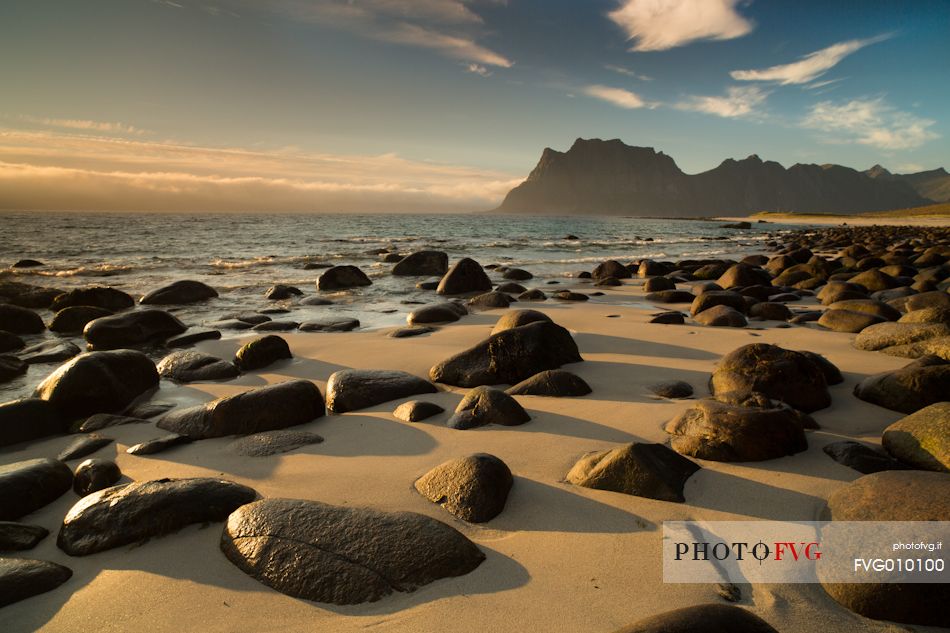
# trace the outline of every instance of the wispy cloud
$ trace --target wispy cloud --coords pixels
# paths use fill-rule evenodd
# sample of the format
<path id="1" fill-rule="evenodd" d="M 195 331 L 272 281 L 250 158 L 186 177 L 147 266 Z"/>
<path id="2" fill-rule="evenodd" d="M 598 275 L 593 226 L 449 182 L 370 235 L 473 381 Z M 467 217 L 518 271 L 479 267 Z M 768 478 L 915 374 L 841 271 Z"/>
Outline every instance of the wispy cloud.
<path id="1" fill-rule="evenodd" d="M 691 96 L 674 105 L 677 109 L 696 111 L 727 118 L 745 117 L 759 113 L 756 108 L 767 100 L 769 93 L 756 87 L 734 87 L 728 88 L 726 95 L 718 96 Z"/>
<path id="2" fill-rule="evenodd" d="M 470 63 L 466 65 L 466 70 L 471 73 L 478 75 L 482 77 L 488 77 L 493 74 L 486 66 L 474 63 Z"/>
<path id="3" fill-rule="evenodd" d="M 730 73 L 733 79 L 743 81 L 761 81 L 776 82 L 782 85 L 797 84 L 805 84 L 814 80 L 821 76 L 831 69 L 847 56 L 867 46 L 890 38 L 891 34 L 884 34 L 873 38 L 852 40 L 841 42 L 804 56 L 798 61 L 791 63 L 758 70 L 737 70 Z"/>
<path id="4" fill-rule="evenodd" d="M 288 148 L 261 152 L 239 148 L 217 148 L 89 135 L 0 129 L 0 207 L 21 209 L 286 211 L 361 212 L 386 211 L 451 211 L 483 209 L 496 205 L 508 190 L 523 180 L 513 174 L 402 158 L 394 154 L 372 155 L 343 155 L 310 153 Z"/>
<path id="5" fill-rule="evenodd" d="M 636 72 L 627 68 L 620 66 L 608 64 L 604 66 L 604 68 L 613 72 L 642 81 L 653 81 L 652 77 L 642 74 Z"/>
<path id="6" fill-rule="evenodd" d="M 434 50 L 452 58 L 488 66 L 509 68 L 514 62 L 503 54 L 478 43 L 477 39 L 484 34 L 484 21 L 469 5 L 474 3 L 470 0 L 363 0 L 357 3 L 350 0 L 275 0 L 263 6 L 277 11 L 295 20 L 343 29 L 372 39 Z M 481 0 L 486 3 L 500 0 Z"/>
<path id="7" fill-rule="evenodd" d="M 401 23 L 392 28 L 380 33 L 378 38 L 392 42 L 437 50 L 451 57 L 480 64 L 506 68 L 511 67 L 514 63 L 502 55 L 480 45 L 471 39 L 449 35 L 428 29 L 417 25 L 406 23 Z"/>
<path id="8" fill-rule="evenodd" d="M 149 133 L 147 130 L 119 122 L 105 122 L 81 119 L 49 118 L 22 115 L 16 119 L 25 123 L 48 127 L 72 129 L 112 134 L 141 135 Z"/>
<path id="9" fill-rule="evenodd" d="M 698 40 L 727 40 L 744 36 L 753 30 L 754 24 L 737 12 L 736 7 L 740 0 L 622 0 L 621 6 L 608 14 L 609 18 L 624 30 L 629 40 L 635 41 L 631 51 L 658 51 L 685 45 Z"/>
<path id="10" fill-rule="evenodd" d="M 630 91 L 624 89 L 600 85 L 590 85 L 583 88 L 583 93 L 587 95 L 607 102 L 624 109 L 636 109 L 646 107 L 651 107 L 652 104 L 647 103 L 638 95 Z"/>
<path id="11" fill-rule="evenodd" d="M 916 148 L 940 136 L 931 129 L 935 121 L 901 111 L 886 103 L 882 97 L 873 99 L 857 99 L 840 103 L 825 101 L 815 104 L 801 123 L 802 127 L 818 130 L 829 134 L 821 139 L 833 143 L 854 143 L 886 150 L 904 150 Z"/>

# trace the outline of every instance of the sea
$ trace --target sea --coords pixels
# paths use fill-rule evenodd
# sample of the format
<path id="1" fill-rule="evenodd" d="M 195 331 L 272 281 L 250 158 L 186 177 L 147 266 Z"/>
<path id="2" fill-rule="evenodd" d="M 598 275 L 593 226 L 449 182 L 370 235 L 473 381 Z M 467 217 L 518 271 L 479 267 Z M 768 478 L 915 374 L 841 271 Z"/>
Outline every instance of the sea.
<path id="1" fill-rule="evenodd" d="M 197 327 L 231 313 L 285 306 L 291 313 L 272 316 L 301 322 L 332 317 L 359 318 L 362 330 L 405 324 L 406 315 L 419 303 L 434 302 L 436 294 L 416 288 L 419 278 L 389 275 L 393 264 L 383 262 L 384 255 L 430 249 L 447 252 L 451 263 L 467 256 L 481 263 L 525 268 L 536 276 L 522 285 L 555 292 L 577 281 L 569 276 L 611 258 L 624 262 L 644 258 L 676 260 L 725 257 L 764 250 L 765 242 L 777 235 L 801 227 L 771 223 L 753 223 L 750 230 L 723 228 L 723 221 L 577 216 L 546 217 L 475 214 L 430 215 L 382 214 L 375 215 L 90 213 L 7 212 L 0 214 L 0 280 L 66 289 L 99 285 L 113 286 L 137 297 L 176 280 L 195 279 L 217 289 L 220 298 L 173 310 L 187 325 Z M 345 291 L 320 293 L 314 283 L 323 270 L 303 268 L 308 264 L 357 265 L 374 281 L 371 286 Z M 319 294 L 334 302 L 329 306 L 306 306 L 265 300 L 265 290 L 276 283 L 295 285 L 307 296 Z M 25 395 L 51 367 L 32 366 L 28 375 L 0 386 L 0 398 Z M 14 262 L 27 258 L 43 261 L 44 267 L 12 268 Z M 54 336 L 48 333 L 28 339 L 31 344 Z M 611 302 L 608 293 L 594 301 Z M 248 334 L 224 331 L 225 337 Z"/>

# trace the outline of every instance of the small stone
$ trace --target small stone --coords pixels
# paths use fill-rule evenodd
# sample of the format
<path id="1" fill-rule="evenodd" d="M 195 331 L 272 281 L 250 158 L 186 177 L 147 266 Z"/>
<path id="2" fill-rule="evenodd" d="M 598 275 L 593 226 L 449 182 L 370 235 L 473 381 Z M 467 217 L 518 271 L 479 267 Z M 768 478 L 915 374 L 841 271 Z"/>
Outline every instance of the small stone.
<path id="1" fill-rule="evenodd" d="M 121 479 L 122 473 L 114 461 L 94 458 L 85 460 L 78 465 L 74 473 L 73 489 L 76 494 L 82 497 L 114 485 Z"/>
<path id="2" fill-rule="evenodd" d="M 425 401 L 413 400 L 404 403 L 398 406 L 393 412 L 393 416 L 401 420 L 408 422 L 416 422 L 424 420 L 438 414 L 442 413 L 446 410 L 437 404 Z"/>

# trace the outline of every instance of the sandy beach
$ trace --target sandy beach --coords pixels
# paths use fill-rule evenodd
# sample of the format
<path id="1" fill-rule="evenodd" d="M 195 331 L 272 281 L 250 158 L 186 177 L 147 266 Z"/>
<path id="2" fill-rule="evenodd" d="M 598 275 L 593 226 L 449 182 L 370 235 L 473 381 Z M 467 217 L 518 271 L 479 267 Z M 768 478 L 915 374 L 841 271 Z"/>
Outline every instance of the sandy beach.
<path id="1" fill-rule="evenodd" d="M 903 415 L 854 398 L 853 386 L 869 374 L 901 368 L 907 360 L 852 348 L 853 334 L 830 332 L 813 325 L 778 327 L 778 322 L 754 322 L 742 329 L 648 323 L 657 309 L 644 300 L 640 279 L 606 291 L 614 305 L 548 302 L 512 305 L 541 310 L 573 334 L 585 362 L 565 366 L 589 383 L 594 393 L 580 398 L 516 397 L 532 417 L 524 426 L 452 430 L 443 424 L 467 390 L 447 387 L 427 398 L 447 411 L 420 423 L 396 421 L 391 412 L 404 399 L 345 414 L 329 416 L 297 428 L 320 434 L 326 441 L 273 457 L 238 457 L 226 449 L 233 437 L 205 440 L 150 456 L 128 456 L 127 447 L 160 435 L 152 424 L 115 426 L 102 433 L 117 440 L 96 455 L 114 458 L 128 480 L 170 477 L 221 477 L 253 487 L 261 496 L 317 500 L 333 504 L 418 512 L 452 525 L 478 545 L 488 558 L 475 571 L 363 605 L 340 607 L 294 599 L 262 585 L 239 571 L 218 549 L 222 524 L 196 525 L 136 547 L 123 547 L 81 558 L 66 557 L 50 536 L 28 555 L 69 565 L 75 575 L 57 590 L 5 607 L 0 614 L 4 631 L 302 631 L 306 630 L 457 631 L 612 631 L 652 614 L 699 603 L 721 602 L 715 586 L 663 584 L 661 570 L 661 525 L 664 520 L 816 519 L 828 496 L 862 475 L 823 454 L 823 445 L 844 438 L 879 444 L 882 430 Z M 647 387 L 663 379 L 685 379 L 704 398 L 709 375 L 722 355 L 751 342 L 773 343 L 792 350 L 818 350 L 841 369 L 846 381 L 830 388 L 832 406 L 813 414 L 822 429 L 807 433 L 808 451 L 756 464 L 694 460 L 703 467 L 685 485 L 685 503 L 677 504 L 566 484 L 564 475 L 583 454 L 632 442 L 667 442 L 662 425 L 691 405 L 691 400 L 657 399 Z M 424 377 L 433 364 L 485 338 L 505 309 L 476 313 L 431 334 L 403 339 L 389 338 L 387 329 L 333 334 L 283 334 L 295 357 L 225 383 L 196 383 L 180 387 L 165 381 L 151 400 L 190 405 L 266 384 L 304 377 L 324 390 L 330 373 L 343 368 L 399 369 Z M 503 513 L 485 524 L 473 525 L 457 519 L 413 490 L 413 481 L 443 461 L 477 452 L 492 453 L 508 463 L 515 481 Z M 866 619 L 840 606 L 817 585 L 744 585 L 739 603 L 784 632 L 906 630 L 903 626 Z M 72 440 L 55 436 L 4 452 L 4 463 L 55 454 Z M 71 491 L 28 518 L 54 532 L 76 497 Z M 227 358 L 252 337 L 199 343 L 196 350 Z M 592 291 L 590 284 L 571 283 L 572 289 Z"/>

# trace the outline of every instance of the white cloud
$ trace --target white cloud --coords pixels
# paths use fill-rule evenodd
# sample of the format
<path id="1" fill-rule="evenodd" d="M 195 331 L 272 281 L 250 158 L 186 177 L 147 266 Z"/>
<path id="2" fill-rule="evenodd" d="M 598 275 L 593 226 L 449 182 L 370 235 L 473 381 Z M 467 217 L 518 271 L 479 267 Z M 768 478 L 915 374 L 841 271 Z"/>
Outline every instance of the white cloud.
<path id="1" fill-rule="evenodd" d="M 765 81 L 776 82 L 782 85 L 797 84 L 804 84 L 812 81 L 821 76 L 836 65 L 847 56 L 868 45 L 888 39 L 890 35 L 886 34 L 877 37 L 861 40 L 852 40 L 838 43 L 821 50 L 813 52 L 792 63 L 759 70 L 737 70 L 730 73 L 731 77 L 736 80 L 747 81 Z"/>
<path id="2" fill-rule="evenodd" d="M 840 103 L 825 101 L 815 104 L 801 123 L 803 127 L 829 133 L 823 140 L 835 143 L 854 143 L 889 150 L 903 150 L 916 148 L 940 136 L 930 128 L 936 123 L 932 120 L 918 117 L 912 114 L 898 110 L 880 98 L 872 99 L 858 99 Z"/>
<path id="3" fill-rule="evenodd" d="M 590 85 L 583 89 L 584 94 L 607 102 L 619 107 L 627 109 L 636 109 L 651 106 L 635 93 L 623 89 L 600 85 Z"/>
<path id="4" fill-rule="evenodd" d="M 643 81 L 651 81 L 654 79 L 649 76 L 641 74 L 627 68 L 620 66 L 607 64 L 604 68 L 613 72 L 636 79 Z"/>
<path id="5" fill-rule="evenodd" d="M 697 111 L 728 118 L 748 116 L 756 113 L 756 107 L 765 102 L 769 94 L 756 87 L 729 87 L 725 96 L 691 96 L 675 105 L 677 109 Z"/>
<path id="6" fill-rule="evenodd" d="M 735 10 L 739 0 L 623 0 L 621 5 L 607 16 L 625 31 L 629 40 L 635 41 L 632 51 L 651 51 L 664 50 L 684 45 L 699 40 L 727 40 L 744 36 L 753 30 L 754 24 Z"/>
<path id="7" fill-rule="evenodd" d="M 524 179 L 511 174 L 462 166 L 410 160 L 394 155 L 343 155 L 310 153 L 290 148 L 260 151 L 237 148 L 214 148 L 134 139 L 35 131 L 0 129 L 0 208 L 13 209 L 280 211 L 364 212 L 385 211 L 454 211 L 486 209 L 497 205 L 507 192 Z"/>

